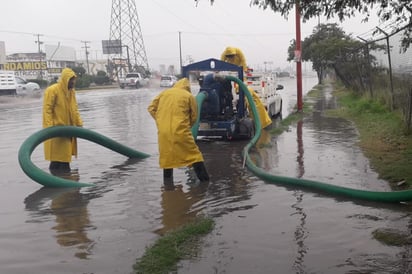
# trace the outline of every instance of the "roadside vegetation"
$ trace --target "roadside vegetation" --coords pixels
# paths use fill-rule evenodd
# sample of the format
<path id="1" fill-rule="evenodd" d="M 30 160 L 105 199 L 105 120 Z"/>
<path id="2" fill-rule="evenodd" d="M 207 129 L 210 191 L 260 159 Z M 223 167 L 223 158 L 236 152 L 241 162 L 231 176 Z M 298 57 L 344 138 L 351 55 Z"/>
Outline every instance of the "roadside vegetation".
<path id="1" fill-rule="evenodd" d="M 412 160 L 412 135 L 405 126 L 402 113 L 390 111 L 385 105 L 377 101 L 372 100 L 366 97 L 362 97 L 340 86 L 335 85 L 335 90 L 334 95 L 338 97 L 340 108 L 334 110 L 328 111 L 328 115 L 343 117 L 354 122 L 359 132 L 360 136 L 359 144 L 365 154 L 369 159 L 374 170 L 379 174 L 380 178 L 388 181 L 394 189 L 408 187 L 412 187 L 412 170 L 411 166 Z"/>
<path id="2" fill-rule="evenodd" d="M 144 255 L 138 260 L 134 266 L 135 273 L 139 273 L 162 274 L 177 270 L 177 264 L 180 260 L 194 258 L 199 253 L 200 249 L 201 238 L 213 230 L 215 222 L 210 218 L 202 217 L 175 230 L 167 233 L 156 241 L 152 246 L 146 248 Z"/>
<path id="3" fill-rule="evenodd" d="M 393 190 L 401 190 L 407 188 L 412 188 L 412 134 L 409 128 L 405 127 L 404 118 L 402 112 L 390 111 L 385 104 L 371 99 L 366 96 L 361 96 L 339 84 L 334 81 L 334 90 L 333 95 L 338 98 L 339 108 L 332 110 L 328 110 L 325 115 L 344 118 L 353 122 L 359 133 L 359 142 L 358 144 L 370 162 L 373 169 L 378 173 L 380 178 L 386 180 L 390 185 Z M 280 126 L 271 130 L 271 134 L 278 135 L 287 130 L 289 126 L 304 118 L 304 116 L 312 113 L 312 99 L 318 97 L 324 84 L 320 84 L 313 88 L 306 96 L 302 113 L 294 112 L 281 122 Z"/>

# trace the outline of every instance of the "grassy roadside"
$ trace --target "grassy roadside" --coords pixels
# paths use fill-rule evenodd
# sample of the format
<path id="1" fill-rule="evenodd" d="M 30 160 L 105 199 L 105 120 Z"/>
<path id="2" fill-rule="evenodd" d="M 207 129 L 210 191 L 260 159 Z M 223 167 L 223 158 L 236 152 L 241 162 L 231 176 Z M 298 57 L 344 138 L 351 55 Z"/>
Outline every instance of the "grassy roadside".
<path id="1" fill-rule="evenodd" d="M 166 234 L 160 238 L 151 246 L 146 248 L 144 255 L 139 259 L 137 261 L 133 268 L 134 268 L 135 273 L 143 273 L 158 274 L 169 273 L 177 269 L 177 263 L 182 259 L 193 258 L 198 254 L 200 247 L 200 243 L 201 237 L 212 231 L 215 223 L 212 218 L 198 218 L 198 219 L 177 229 Z"/>
<path id="2" fill-rule="evenodd" d="M 388 181 L 393 190 L 398 190 L 408 188 L 412 188 L 412 133 L 406 133 L 403 124 L 401 114 L 389 111 L 385 106 L 375 101 L 355 95 L 356 94 L 334 83 L 332 83 L 334 91 L 332 94 L 338 98 L 339 108 L 332 110 L 328 110 L 324 115 L 344 118 L 353 122 L 359 132 L 359 145 L 367 158 L 370 160 L 371 166 L 379 175 L 380 178 Z M 295 113 L 283 120 L 280 127 L 272 131 L 273 134 L 279 134 L 285 130 L 289 125 L 299 120 L 312 111 L 311 101 L 319 95 L 323 85 L 318 85 L 305 96 L 304 108 L 303 113 Z"/>
<path id="3" fill-rule="evenodd" d="M 406 132 L 402 119 L 402 114 L 389 111 L 384 105 L 366 98 L 360 97 L 349 91 L 335 84 L 333 95 L 337 97 L 340 107 L 339 109 L 328 111 L 327 115 L 342 117 L 354 122 L 359 132 L 360 136 L 359 144 L 365 155 L 370 161 L 371 165 L 381 178 L 387 180 L 391 185 L 393 189 L 406 188 L 412 188 L 412 134 Z"/>

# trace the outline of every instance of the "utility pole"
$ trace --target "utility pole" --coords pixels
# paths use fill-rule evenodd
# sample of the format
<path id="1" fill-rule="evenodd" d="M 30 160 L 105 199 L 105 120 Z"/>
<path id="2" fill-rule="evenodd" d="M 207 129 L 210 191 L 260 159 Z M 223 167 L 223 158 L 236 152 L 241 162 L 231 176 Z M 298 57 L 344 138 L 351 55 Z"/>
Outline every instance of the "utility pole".
<path id="1" fill-rule="evenodd" d="M 181 33 L 179 30 L 179 48 L 180 60 L 179 58 L 180 62 L 180 74 L 182 74 L 182 55 L 181 40 Z"/>
<path id="2" fill-rule="evenodd" d="M 300 5 L 299 0 L 295 0 L 295 7 L 296 37 L 296 43 L 295 56 L 296 68 L 297 90 L 297 111 L 302 113 L 303 109 L 303 105 L 302 86 L 302 76 L 301 55 L 302 50 L 301 47 L 301 35 L 300 14 Z"/>
<path id="3" fill-rule="evenodd" d="M 86 63 L 87 67 L 87 72 L 89 76 L 90 74 L 89 68 L 89 64 L 88 55 L 89 55 L 88 48 L 91 48 L 88 45 L 89 42 L 90 44 L 90 41 L 82 41 L 80 42 L 84 43 L 84 47 L 81 48 L 85 48 Z"/>
<path id="4" fill-rule="evenodd" d="M 41 44 L 43 44 L 43 41 L 40 41 L 40 36 L 44 36 L 41 34 L 37 34 L 34 36 L 37 36 L 37 40 L 35 40 L 35 44 L 36 42 L 38 46 L 38 50 L 40 65 L 40 76 L 39 74 L 41 81 L 43 78 L 42 61 L 42 55 L 41 48 Z"/>

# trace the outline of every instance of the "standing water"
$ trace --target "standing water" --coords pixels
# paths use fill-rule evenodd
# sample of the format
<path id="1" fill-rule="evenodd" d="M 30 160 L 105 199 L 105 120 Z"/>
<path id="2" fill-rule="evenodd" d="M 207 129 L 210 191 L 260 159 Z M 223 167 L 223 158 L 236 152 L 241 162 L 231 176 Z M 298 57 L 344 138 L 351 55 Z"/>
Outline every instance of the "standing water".
<path id="1" fill-rule="evenodd" d="M 247 142 L 199 141 L 211 179 L 208 184 L 191 184 L 186 169 L 175 169 L 175 189 L 167 192 L 162 186 L 162 172 L 158 166 L 157 136 L 155 123 L 147 111 L 148 103 L 161 91 L 159 87 L 137 89 L 108 89 L 79 92 L 77 97 L 85 128 L 93 130 L 123 144 L 152 156 L 142 160 L 130 160 L 105 148 L 85 140 L 79 139 L 79 157 L 72 162 L 73 179 L 95 184 L 96 186 L 78 189 L 60 189 L 44 188 L 26 176 L 18 165 L 17 156 L 21 144 L 33 133 L 41 129 L 42 99 L 0 98 L 1 141 L 0 170 L 2 175 L 0 201 L 0 273 L 131 273 L 133 264 L 160 235 L 187 222 L 200 213 L 213 217 L 217 225 L 213 233 L 206 238 L 206 244 L 198 260 L 183 262 L 178 273 L 275 273 L 313 273 L 407 273 L 409 248 L 386 246 L 372 238 L 371 233 L 378 228 L 392 228 L 407 229 L 409 222 L 408 212 L 404 207 L 339 199 L 297 189 L 290 189 L 266 183 L 256 177 L 244 167 L 241 152 Z M 263 137 L 270 141 L 253 155 L 257 162 L 270 173 L 294 177 L 301 177 L 363 189 L 388 190 L 386 183 L 379 180 L 360 151 L 356 148 L 357 132 L 350 123 L 342 120 L 330 120 L 320 115 L 321 109 L 330 107 L 332 98 L 325 97 L 319 111 L 299 125 L 275 139 L 265 132 Z M 286 87 L 282 92 L 284 105 L 283 118 L 291 112 L 296 102 L 296 86 L 294 78 L 280 81 Z M 43 158 L 43 148 L 41 144 L 32 154 L 32 161 L 40 168 L 47 171 L 48 163 Z M 316 78 L 308 78 L 303 81 L 304 93 L 316 84 Z"/>

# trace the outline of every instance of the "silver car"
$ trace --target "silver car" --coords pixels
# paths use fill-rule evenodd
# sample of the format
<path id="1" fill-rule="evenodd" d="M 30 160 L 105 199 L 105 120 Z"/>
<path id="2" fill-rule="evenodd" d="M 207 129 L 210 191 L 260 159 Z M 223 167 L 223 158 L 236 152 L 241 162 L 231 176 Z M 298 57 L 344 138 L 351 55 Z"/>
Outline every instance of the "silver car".
<path id="1" fill-rule="evenodd" d="M 177 78 L 175 76 L 171 75 L 162 75 L 160 81 L 160 87 L 171 87 L 177 82 Z"/>
<path id="2" fill-rule="evenodd" d="M 41 91 L 40 87 L 37 83 L 33 82 L 29 82 L 22 78 L 18 76 L 15 76 L 16 88 L 16 94 L 19 96 L 32 96 L 34 97 L 41 96 Z"/>

